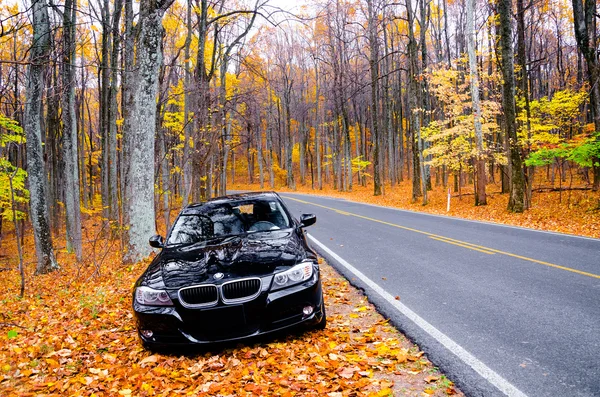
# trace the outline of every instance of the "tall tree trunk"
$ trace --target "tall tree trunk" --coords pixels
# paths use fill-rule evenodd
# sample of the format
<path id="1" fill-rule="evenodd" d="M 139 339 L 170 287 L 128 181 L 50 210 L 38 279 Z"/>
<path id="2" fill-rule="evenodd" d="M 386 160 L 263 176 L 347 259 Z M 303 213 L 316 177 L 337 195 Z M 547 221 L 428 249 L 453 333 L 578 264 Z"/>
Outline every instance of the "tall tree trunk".
<path id="1" fill-rule="evenodd" d="M 590 88 L 590 101 L 596 133 L 596 142 L 600 141 L 600 67 L 596 52 L 596 12 L 597 0 L 572 0 L 573 8 L 575 34 L 578 46 L 587 64 L 587 75 Z M 600 159 L 596 157 L 592 160 L 594 164 L 593 168 L 594 172 L 593 191 L 600 189 Z"/>
<path id="2" fill-rule="evenodd" d="M 479 94 L 479 75 L 477 67 L 475 51 L 475 37 L 474 22 L 475 18 L 474 5 L 475 0 L 466 0 L 467 5 L 466 9 L 467 25 L 466 31 L 469 62 L 470 74 L 470 83 L 472 102 L 472 109 L 474 120 L 475 137 L 477 154 L 474 159 L 476 166 L 475 189 L 475 205 L 486 205 L 486 186 L 484 154 L 481 117 L 481 110 Z"/>
<path id="3" fill-rule="evenodd" d="M 111 77 L 108 95 L 108 134 L 107 138 L 108 146 L 108 169 L 107 173 L 108 179 L 108 189 L 109 219 L 112 221 L 119 221 L 118 185 L 117 133 L 118 103 L 117 105 L 119 52 L 120 46 L 120 21 L 123 5 L 123 0 L 115 0 L 112 21 L 112 31 L 111 35 L 112 43 L 112 52 L 110 62 L 110 70 Z"/>
<path id="4" fill-rule="evenodd" d="M 79 181 L 77 126 L 75 107 L 75 52 L 76 48 L 75 43 L 76 0 L 66 0 L 63 15 L 63 61 L 61 67 L 61 77 L 63 89 L 62 96 L 63 150 L 64 167 L 65 201 L 67 241 L 67 247 L 69 251 L 74 250 L 78 261 L 82 260 L 82 238 Z"/>
<path id="5" fill-rule="evenodd" d="M 110 183 L 110 144 L 109 139 L 110 131 L 110 67 L 109 63 L 110 59 L 111 32 L 110 15 L 110 4 L 109 0 L 104 0 L 100 7 L 101 12 L 102 34 L 101 46 L 100 83 L 100 101 L 99 105 L 100 111 L 99 128 L 101 139 L 101 178 L 102 212 L 103 218 L 106 222 L 111 219 L 110 208 L 111 210 L 110 195 L 111 186 Z"/>
<path id="6" fill-rule="evenodd" d="M 430 11 L 429 0 L 420 0 L 420 27 L 419 31 L 420 35 L 421 59 L 421 71 L 427 70 L 428 64 L 428 57 L 426 35 L 430 20 Z M 431 176 L 430 167 L 427 162 L 431 160 L 431 156 L 425 157 L 423 153 L 429 147 L 429 143 L 422 138 L 420 128 L 419 130 L 420 160 L 422 177 L 424 186 L 423 197 L 423 205 L 426 205 L 428 201 L 427 190 L 431 190 Z M 422 123 L 425 128 L 430 124 L 430 117 L 431 101 L 429 91 L 428 82 L 426 78 L 419 77 L 421 89 L 422 101 Z"/>
<path id="7" fill-rule="evenodd" d="M 519 67 L 519 72 L 516 77 L 519 86 L 524 99 L 526 119 L 525 125 L 527 132 L 527 146 L 525 156 L 531 151 L 531 122 L 530 124 L 531 115 L 529 99 L 529 81 L 527 67 L 528 69 L 525 44 L 525 29 L 523 0 L 517 0 L 517 60 Z M 526 168 L 525 181 L 526 185 L 525 204 L 526 209 L 530 207 L 534 173 L 534 166 Z"/>
<path id="8" fill-rule="evenodd" d="M 411 139 L 413 160 L 413 172 L 412 197 L 413 203 L 419 197 L 423 196 L 423 204 L 427 204 L 427 196 L 426 181 L 424 177 L 423 161 L 422 156 L 422 140 L 420 131 L 421 127 L 420 117 L 418 107 L 420 95 L 420 85 L 418 75 L 420 74 L 417 50 L 417 44 L 414 35 L 414 16 L 411 3 L 407 0 L 406 5 L 408 16 L 408 43 L 407 47 L 409 62 L 409 67 L 408 76 L 410 88 L 409 100 L 410 126 L 412 133 Z"/>
<path id="9" fill-rule="evenodd" d="M 323 186 L 322 171 L 321 156 L 320 119 L 319 98 L 320 94 L 319 77 L 319 70 L 318 65 L 316 59 L 315 60 L 315 123 L 315 153 L 317 168 L 317 185 L 319 190 L 322 190 Z"/>
<path id="10" fill-rule="evenodd" d="M 383 35 L 384 40 L 383 44 L 384 52 L 383 72 L 384 76 L 382 83 L 383 87 L 383 96 L 382 100 L 383 104 L 383 109 L 387 139 L 387 151 L 388 159 L 387 163 L 388 169 L 388 177 L 392 186 L 394 186 L 396 181 L 395 172 L 395 151 L 392 124 L 392 105 L 390 95 L 390 76 L 391 72 L 390 63 L 390 58 L 391 58 L 388 45 L 388 29 L 384 26 Z"/>
<path id="11" fill-rule="evenodd" d="M 122 84 L 122 99 L 121 103 L 122 107 L 123 126 L 121 150 L 120 155 L 120 183 L 119 187 L 121 192 L 121 226 L 125 225 L 129 223 L 129 214 L 125 204 L 125 193 L 128 179 L 129 167 L 129 163 L 125 160 L 129 158 L 127 141 L 131 133 L 133 127 L 131 114 L 133 106 L 134 83 L 134 38 L 135 34 L 133 24 L 133 0 L 125 0 L 124 8 L 125 12 L 124 29 L 123 57 Z M 125 228 L 121 227 L 122 231 Z"/>
<path id="12" fill-rule="evenodd" d="M 220 105 L 222 106 L 221 117 L 221 131 L 220 148 L 221 166 L 220 187 L 217 194 L 224 195 L 226 194 L 227 182 L 227 171 L 230 148 L 230 138 L 229 133 L 230 131 L 228 119 L 228 107 L 226 95 L 227 86 L 226 85 L 226 76 L 229 59 L 226 58 L 222 61 L 220 73 Z"/>
<path id="13" fill-rule="evenodd" d="M 512 7 L 512 0 L 499 0 L 498 4 L 499 22 L 499 29 L 501 52 L 501 59 L 503 79 L 503 101 L 505 120 L 506 136 L 511 175 L 508 208 L 509 211 L 518 213 L 523 212 L 525 208 L 524 201 L 525 187 L 522 163 L 517 137 L 516 128 L 515 84 L 514 79 L 514 56 L 512 44 L 512 27 L 511 23 Z"/>
<path id="14" fill-rule="evenodd" d="M 293 170 L 293 147 L 294 145 L 292 133 L 291 114 L 290 104 L 291 98 L 291 86 L 288 92 L 288 94 L 284 96 L 285 105 L 285 109 L 286 139 L 286 156 L 287 184 L 288 187 L 293 190 L 297 190 L 296 189 Z"/>
<path id="15" fill-rule="evenodd" d="M 257 114 L 257 129 L 256 133 L 257 145 L 257 161 L 259 168 L 259 177 L 260 189 L 264 189 L 264 176 L 263 153 L 263 148 L 262 127 L 263 123 L 259 114 Z"/>
<path id="16" fill-rule="evenodd" d="M 160 156 L 161 185 L 163 206 L 163 216 L 165 224 L 165 229 L 168 234 L 170 227 L 170 201 L 169 199 L 171 195 L 170 181 L 170 177 L 168 165 L 166 136 L 164 129 L 159 132 L 160 136 L 159 148 Z"/>
<path id="17" fill-rule="evenodd" d="M 184 47 L 184 135 L 183 158 L 182 160 L 183 164 L 182 170 L 183 174 L 182 199 L 182 205 L 185 206 L 190 202 L 190 198 L 192 179 L 192 169 L 191 164 L 192 160 L 190 154 L 190 147 L 189 143 L 193 129 L 193 120 L 190 119 L 190 107 L 191 97 L 190 92 L 191 88 L 190 54 L 190 50 L 192 34 L 192 23 L 191 18 L 192 0 L 187 0 L 186 23 L 187 32 Z"/>
<path id="18" fill-rule="evenodd" d="M 378 69 L 379 55 L 377 37 L 377 26 L 376 22 L 377 18 L 373 8 L 373 0 L 367 0 L 369 24 L 369 41 L 370 53 L 369 62 L 371 82 L 371 117 L 373 133 L 374 150 L 373 155 L 374 185 L 374 196 L 378 196 L 382 194 L 380 167 L 379 157 L 380 147 L 379 129 L 378 100 L 379 95 L 378 90 L 379 71 Z"/>
<path id="19" fill-rule="evenodd" d="M 46 191 L 46 176 L 42 143 L 41 119 L 42 115 L 42 103 L 44 87 L 44 70 L 49 58 L 51 39 L 47 4 L 45 0 L 32 0 L 33 25 L 33 38 L 30 53 L 30 64 L 28 68 L 24 122 L 27 142 L 27 167 L 30 196 L 30 207 L 36 250 L 37 260 L 36 273 L 41 274 L 58 269 L 53 249 L 49 220 Z"/>
<path id="20" fill-rule="evenodd" d="M 135 80 L 133 96 L 134 100 L 130 115 L 132 124 L 130 135 L 126 140 L 129 168 L 124 200 L 129 216 L 129 227 L 127 231 L 127 250 L 124 257 L 125 262 L 135 262 L 147 256 L 150 252 L 147 240 L 155 231 L 154 178 L 154 167 L 147 167 L 153 163 L 155 138 L 156 100 L 159 68 L 162 62 L 162 19 L 165 12 L 174 0 L 142 0 L 140 4 L 140 15 L 138 23 L 139 35 L 136 56 Z"/>

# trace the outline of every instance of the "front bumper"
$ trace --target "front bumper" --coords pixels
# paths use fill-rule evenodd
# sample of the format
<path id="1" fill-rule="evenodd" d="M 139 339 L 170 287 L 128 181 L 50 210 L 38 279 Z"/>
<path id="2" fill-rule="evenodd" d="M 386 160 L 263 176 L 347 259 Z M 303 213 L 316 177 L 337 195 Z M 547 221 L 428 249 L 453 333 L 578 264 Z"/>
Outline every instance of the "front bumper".
<path id="1" fill-rule="evenodd" d="M 134 301 L 133 307 L 137 322 L 138 333 L 143 343 L 148 347 L 171 346 L 179 346 L 233 341 L 250 338 L 303 325 L 309 327 L 319 324 L 324 317 L 324 307 L 321 283 L 319 272 L 315 271 L 312 279 L 301 284 L 277 291 L 264 291 L 253 300 L 239 304 L 228 305 L 221 302 L 216 307 L 191 309 L 183 307 L 176 299 L 172 307 L 153 307 L 141 305 Z M 312 306 L 315 310 L 309 315 L 304 315 L 303 308 L 307 306 Z M 141 330 L 152 331 L 152 337 L 143 336 Z"/>

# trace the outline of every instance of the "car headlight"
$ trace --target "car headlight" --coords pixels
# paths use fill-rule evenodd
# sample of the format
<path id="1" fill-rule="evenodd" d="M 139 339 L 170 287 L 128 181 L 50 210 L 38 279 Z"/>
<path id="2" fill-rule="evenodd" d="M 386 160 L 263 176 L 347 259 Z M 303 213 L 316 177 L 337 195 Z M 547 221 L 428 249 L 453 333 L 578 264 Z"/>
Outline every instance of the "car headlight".
<path id="1" fill-rule="evenodd" d="M 305 261 L 287 270 L 276 274 L 275 273 L 271 290 L 276 290 L 294 285 L 308 280 L 312 277 L 313 271 L 313 261 Z"/>
<path id="2" fill-rule="evenodd" d="M 135 296 L 136 302 L 142 305 L 153 306 L 173 306 L 173 303 L 170 298 L 167 292 L 163 290 L 156 290 L 146 286 L 142 286 L 137 288 L 135 292 Z"/>

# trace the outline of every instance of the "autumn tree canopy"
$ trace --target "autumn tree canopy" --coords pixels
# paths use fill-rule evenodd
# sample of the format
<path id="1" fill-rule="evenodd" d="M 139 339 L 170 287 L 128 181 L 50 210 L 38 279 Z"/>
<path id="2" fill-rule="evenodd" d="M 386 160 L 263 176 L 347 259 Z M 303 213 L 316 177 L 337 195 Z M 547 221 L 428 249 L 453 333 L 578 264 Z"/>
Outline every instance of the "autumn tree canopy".
<path id="1" fill-rule="evenodd" d="M 68 248 L 81 257 L 81 217 L 97 209 L 102 212 L 104 233 L 118 240 L 131 261 L 149 254 L 145 240 L 154 228 L 158 212 L 168 228 L 171 209 L 226 193 L 227 189 L 241 183 L 269 188 L 309 186 L 317 191 L 327 185 L 345 193 L 357 185 L 371 186 L 375 196 L 404 183 L 412 183 L 412 200 L 426 205 L 432 188 L 449 185 L 454 192 L 476 191 L 474 204 L 486 204 L 486 185 L 498 184 L 497 190 L 511 194 L 510 211 L 526 211 L 537 186 L 575 174 L 580 188 L 597 190 L 600 183 L 600 120 L 598 4 L 592 0 L 538 1 L 422 0 L 390 3 L 382 0 L 326 0 L 293 6 L 270 0 L 166 0 L 150 2 L 143 0 L 25 0 L 0 2 L 0 211 L 5 222 L 29 216 L 36 234 L 40 273 L 55 268 L 51 236 L 65 230 Z"/>

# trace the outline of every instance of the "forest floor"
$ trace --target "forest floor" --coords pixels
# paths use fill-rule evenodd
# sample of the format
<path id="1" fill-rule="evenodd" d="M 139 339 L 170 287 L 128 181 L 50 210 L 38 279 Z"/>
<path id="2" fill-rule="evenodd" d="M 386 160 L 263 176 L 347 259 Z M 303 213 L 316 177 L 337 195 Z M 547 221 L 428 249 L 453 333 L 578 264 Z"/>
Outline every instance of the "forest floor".
<path id="1" fill-rule="evenodd" d="M 382 196 L 373 196 L 373 185 L 363 186 L 354 184 L 351 192 L 341 192 L 326 185 L 322 190 L 314 189 L 309 185 L 298 185 L 296 191 L 283 187 L 275 189 L 280 192 L 295 192 L 343 198 L 348 200 L 423 212 L 524 227 L 535 229 L 600 238 L 600 191 L 596 192 L 589 190 L 566 190 L 550 191 L 546 187 L 540 192 L 533 190 L 531 208 L 520 214 L 511 213 L 506 210 L 509 198 L 508 194 L 501 194 L 501 186 L 493 184 L 487 185 L 487 206 L 474 206 L 473 186 L 462 188 L 462 195 L 451 192 L 451 200 L 450 211 L 447 211 L 447 189 L 439 186 L 428 192 L 428 205 L 422 205 L 422 197 L 412 203 L 412 184 L 410 180 L 394 186 L 386 185 Z M 259 184 L 235 184 L 229 189 L 236 190 L 261 190 Z M 582 189 L 584 185 L 576 185 L 576 189 Z M 548 181 L 544 186 L 550 186 Z"/>
<path id="2" fill-rule="evenodd" d="M 0 300 L 4 309 L 0 312 L 0 396 L 152 396 L 192 395 L 203 396 L 277 395 L 282 396 L 434 396 L 463 395 L 452 383 L 430 363 L 420 350 L 387 322 L 357 289 L 353 287 L 329 265 L 321 263 L 328 323 L 326 330 L 300 333 L 190 354 L 154 354 L 142 348 L 138 340 L 131 308 L 133 283 L 147 266 L 147 261 L 127 266 L 122 264 L 119 242 L 102 237 L 99 216 L 87 216 L 85 232 L 88 240 L 84 248 L 88 256 L 80 263 L 76 263 L 72 255 L 61 249 L 56 251 L 61 270 L 45 275 L 34 275 L 35 257 L 31 232 L 25 238 L 26 285 L 24 298 L 19 297 L 20 276 L 17 270 L 18 259 L 15 241 L 7 232 L 0 251 Z M 54 243 L 64 246 L 64 239 L 57 238 Z"/>
<path id="3" fill-rule="evenodd" d="M 81 395 L 265 395 L 390 396 L 429 396 L 462 395 L 453 383 L 435 368 L 418 348 L 386 322 L 366 298 L 326 263 L 322 263 L 326 307 L 329 321 L 325 331 L 313 331 L 186 355 L 154 354 L 144 350 L 138 342 L 131 307 L 132 285 L 148 263 L 143 262 L 128 266 L 122 265 L 120 243 L 102 236 L 99 213 L 87 211 L 85 217 L 86 258 L 79 264 L 64 249 L 64 236 L 55 239 L 60 270 L 47 275 L 34 276 L 35 254 L 30 228 L 25 237 L 25 296 L 19 299 L 18 258 L 14 236 L 6 227 L 0 247 L 0 300 L 4 308 L 0 313 L 0 396 Z M 462 197 L 452 195 L 450 212 L 446 212 L 446 191 L 437 187 L 430 193 L 428 206 L 411 202 L 410 185 L 406 183 L 394 187 L 386 186 L 384 196 L 373 197 L 371 187 L 354 186 L 352 192 L 344 193 L 328 188 L 316 192 L 309 187 L 298 187 L 297 192 L 326 195 L 387 206 L 600 238 L 600 193 L 580 190 L 534 193 L 531 209 L 520 215 L 506 212 L 507 195 L 499 194 L 499 186 L 488 185 L 488 206 L 474 207 L 472 194 L 466 188 Z M 230 188 L 258 190 L 256 185 L 239 185 Z"/>

